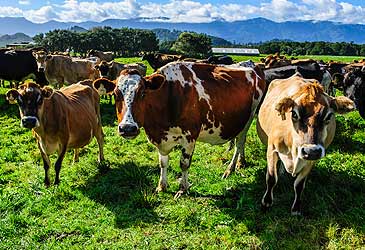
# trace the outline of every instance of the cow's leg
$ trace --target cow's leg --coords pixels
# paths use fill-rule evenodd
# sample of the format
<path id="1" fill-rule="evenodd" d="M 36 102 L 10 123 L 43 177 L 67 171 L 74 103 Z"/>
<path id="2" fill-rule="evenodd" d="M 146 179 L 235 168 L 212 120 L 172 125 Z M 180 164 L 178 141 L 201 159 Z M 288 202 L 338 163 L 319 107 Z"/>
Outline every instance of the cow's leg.
<path id="1" fill-rule="evenodd" d="M 43 163 L 45 174 L 44 183 L 46 187 L 49 187 L 50 184 L 49 175 L 50 160 L 48 155 L 44 152 L 39 142 L 37 142 L 38 146 L 39 149 L 42 157 Z"/>
<path id="2" fill-rule="evenodd" d="M 169 155 L 162 155 L 159 151 L 159 157 L 160 173 L 160 177 L 159 181 L 158 186 L 156 189 L 157 192 L 162 192 L 166 191 L 168 186 L 167 175 L 167 170 L 169 163 Z"/>
<path id="3" fill-rule="evenodd" d="M 225 171 L 222 177 L 223 178 L 227 178 L 231 173 L 235 171 L 235 169 L 238 169 L 245 166 L 246 165 L 244 149 L 245 144 L 246 140 L 246 136 L 252 122 L 254 115 L 252 114 L 246 124 L 244 128 L 238 135 L 235 139 L 235 151 L 231 161 L 229 165 Z"/>
<path id="4" fill-rule="evenodd" d="M 180 197 L 183 194 L 187 192 L 190 186 L 190 185 L 188 181 L 188 170 L 190 166 L 193 152 L 195 147 L 195 141 L 194 141 L 184 145 L 183 145 L 181 158 L 180 159 L 180 167 L 182 171 L 182 175 L 180 179 L 180 189 L 176 194 L 174 198 L 176 199 Z"/>
<path id="5" fill-rule="evenodd" d="M 309 167 L 302 168 L 304 169 L 300 172 L 296 178 L 294 183 L 295 199 L 292 206 L 291 210 L 291 214 L 294 215 L 301 215 L 301 196 L 303 191 L 305 187 L 305 182 L 306 184 L 307 177 L 312 168 L 312 166 L 307 166 Z"/>
<path id="6" fill-rule="evenodd" d="M 55 180 L 54 185 L 58 185 L 60 181 L 59 176 L 62 163 L 64 157 L 67 149 L 66 145 L 64 144 L 61 149 L 57 160 L 55 164 Z"/>
<path id="7" fill-rule="evenodd" d="M 97 130 L 95 134 L 96 139 L 98 144 L 99 150 L 98 161 L 100 164 L 103 160 L 104 162 L 104 155 L 103 151 L 104 139 L 103 130 L 102 132 L 101 124 L 100 126 Z"/>
<path id="8" fill-rule="evenodd" d="M 79 148 L 75 148 L 74 150 L 74 154 L 73 163 L 75 163 L 79 161 L 79 151 L 80 149 Z"/>
<path id="9" fill-rule="evenodd" d="M 265 208 L 272 206 L 273 202 L 273 190 L 277 183 L 278 179 L 277 170 L 278 156 L 277 152 L 274 152 L 274 150 L 273 145 L 269 145 L 267 151 L 267 161 L 268 167 L 267 165 L 266 182 L 267 188 L 265 193 L 262 199 L 262 207 Z"/>

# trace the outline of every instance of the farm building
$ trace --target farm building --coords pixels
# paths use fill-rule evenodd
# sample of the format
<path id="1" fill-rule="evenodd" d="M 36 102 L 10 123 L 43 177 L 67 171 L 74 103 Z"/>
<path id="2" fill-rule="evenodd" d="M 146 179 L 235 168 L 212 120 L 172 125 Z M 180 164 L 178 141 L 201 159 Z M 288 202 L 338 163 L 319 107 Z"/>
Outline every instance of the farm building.
<path id="1" fill-rule="evenodd" d="M 240 48 L 212 48 L 212 52 L 215 54 L 226 54 L 243 55 L 250 55 L 259 56 L 260 54 L 259 50 L 258 49 Z"/>

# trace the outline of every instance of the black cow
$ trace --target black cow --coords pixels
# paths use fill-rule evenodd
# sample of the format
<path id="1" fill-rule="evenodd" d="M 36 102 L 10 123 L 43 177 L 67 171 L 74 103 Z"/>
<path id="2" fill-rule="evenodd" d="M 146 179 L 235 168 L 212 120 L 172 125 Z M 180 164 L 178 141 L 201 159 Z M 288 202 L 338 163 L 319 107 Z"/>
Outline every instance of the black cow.
<path id="1" fill-rule="evenodd" d="M 339 74 L 335 74 L 334 80 L 336 87 L 343 90 L 344 95 L 354 101 L 355 105 L 358 110 L 361 117 L 365 119 L 365 67 L 347 67 L 345 75 Z"/>
<path id="2" fill-rule="evenodd" d="M 207 62 L 211 64 L 219 64 L 230 65 L 234 63 L 232 58 L 230 56 L 224 55 L 226 56 L 211 56 L 207 58 Z"/>
<path id="3" fill-rule="evenodd" d="M 265 80 L 267 85 L 275 79 L 285 79 L 290 77 L 296 73 L 300 73 L 303 78 L 310 79 L 315 79 L 319 81 L 323 86 L 325 90 L 328 94 L 333 95 L 332 80 L 330 73 L 325 69 L 321 68 L 317 62 L 311 62 L 307 64 L 297 65 L 291 65 L 274 68 L 264 69 L 265 76 Z"/>
<path id="4" fill-rule="evenodd" d="M 15 81 L 17 83 L 25 80 L 29 78 L 33 78 L 35 80 L 42 86 L 48 84 L 45 78 L 44 73 L 38 71 L 37 63 L 36 60 L 32 54 L 32 50 L 0 50 L 0 79 L 11 81 Z"/>

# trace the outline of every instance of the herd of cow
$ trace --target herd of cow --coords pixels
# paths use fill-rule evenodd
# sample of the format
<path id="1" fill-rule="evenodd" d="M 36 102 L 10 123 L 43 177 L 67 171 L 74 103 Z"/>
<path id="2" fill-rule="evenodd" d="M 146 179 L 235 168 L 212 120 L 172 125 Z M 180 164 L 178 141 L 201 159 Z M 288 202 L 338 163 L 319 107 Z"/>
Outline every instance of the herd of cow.
<path id="1" fill-rule="evenodd" d="M 316 161 L 323 157 L 335 134 L 335 113 L 347 113 L 357 108 L 361 116 L 365 117 L 364 97 L 365 81 L 364 64 L 323 63 L 312 60 L 294 60 L 288 65 L 275 67 L 272 63 L 268 66 L 247 61 L 234 64 L 230 57 L 212 57 L 203 61 L 174 55 L 150 54 L 143 56 L 156 71 L 146 77 L 146 66 L 141 63 L 123 65 L 106 58 L 101 54 L 85 59 L 72 58 L 64 55 L 52 55 L 40 50 L 0 50 L 0 79 L 20 81 L 32 76 L 35 82 L 29 81 L 5 93 L 8 101 L 19 105 L 22 127 L 32 129 L 43 159 L 45 174 L 45 185 L 50 185 L 48 174 L 50 165 L 49 155 L 58 152 L 58 158 L 55 164 L 56 177 L 54 183 L 58 184 L 62 161 L 67 149 L 75 149 L 74 161 L 78 161 L 78 150 L 96 137 L 99 147 L 99 162 L 104 160 L 103 150 L 104 138 L 101 122 L 99 95 L 114 94 L 119 135 L 127 139 L 134 139 L 143 127 L 150 142 L 157 146 L 161 171 L 157 191 L 165 191 L 168 185 L 167 172 L 170 151 L 179 144 L 181 148 L 180 166 L 182 171 L 180 186 L 175 199 L 189 190 L 188 173 L 196 141 L 218 144 L 232 141 L 235 147 L 233 157 L 223 176 L 228 177 L 235 169 L 246 165 L 244 150 L 246 134 L 257 112 L 257 132 L 261 141 L 267 146 L 267 170 L 266 179 L 267 189 L 262 199 L 262 208 L 269 208 L 273 202 L 273 191 L 278 179 L 278 162 L 282 162 L 287 172 L 296 178 L 294 183 L 295 199 L 291 209 L 292 214 L 300 214 L 300 198 L 308 175 Z M 343 91 L 346 96 L 334 97 L 333 86 Z M 43 85 L 47 82 L 59 88 L 66 82 L 70 85 L 57 90 Z"/>

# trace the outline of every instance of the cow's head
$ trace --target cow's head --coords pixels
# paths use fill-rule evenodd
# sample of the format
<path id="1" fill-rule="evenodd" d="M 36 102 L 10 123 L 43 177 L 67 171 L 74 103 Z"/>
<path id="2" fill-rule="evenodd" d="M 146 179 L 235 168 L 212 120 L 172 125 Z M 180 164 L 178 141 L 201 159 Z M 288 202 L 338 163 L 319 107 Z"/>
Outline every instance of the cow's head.
<path id="1" fill-rule="evenodd" d="M 37 51 L 32 53 L 35 58 L 37 63 L 39 73 L 40 72 L 44 72 L 45 70 L 46 65 L 46 61 L 52 58 L 52 56 L 47 54 L 45 51 Z"/>
<path id="2" fill-rule="evenodd" d="M 142 77 L 137 70 L 130 70 L 126 69 L 121 72 L 119 77 L 113 82 L 105 78 L 98 79 L 94 81 L 94 87 L 98 90 L 99 94 L 114 93 L 115 98 L 117 115 L 119 124 L 118 129 L 119 134 L 125 138 L 130 139 L 135 138 L 139 133 L 139 129 L 143 122 L 143 116 L 147 110 L 144 110 L 143 100 L 145 95 L 148 95 L 149 92 L 158 90 L 162 86 L 165 81 L 165 77 L 162 75 L 157 73 L 147 77 Z"/>
<path id="3" fill-rule="evenodd" d="M 6 94 L 7 100 L 12 104 L 18 103 L 21 119 L 21 126 L 30 129 L 40 126 L 40 111 L 42 108 L 44 98 L 48 98 L 52 95 L 53 91 L 51 88 L 47 87 L 42 88 L 37 84 L 33 82 L 29 82 L 20 86 L 18 90 L 14 89 L 9 90 Z"/>
<path id="4" fill-rule="evenodd" d="M 293 131 L 292 144 L 297 151 L 297 158 L 304 160 L 317 160 L 321 158 L 325 155 L 325 149 L 332 140 L 333 138 L 335 127 L 335 112 L 344 113 L 354 110 L 354 104 L 351 100 L 344 96 L 334 98 L 325 93 L 322 86 L 317 82 L 312 83 L 308 83 L 301 88 L 298 92 L 289 97 L 286 97 L 282 99 L 277 103 L 275 108 L 279 113 L 284 121 L 287 115 L 291 121 L 291 128 L 287 128 Z"/>
<path id="5" fill-rule="evenodd" d="M 361 116 L 361 117 L 365 119 L 365 68 L 356 67 L 351 69 L 344 75 L 342 85 L 343 91 L 345 95 L 349 98 L 354 101 L 355 105 L 359 112 Z"/>
<path id="6" fill-rule="evenodd" d="M 108 78 L 110 69 L 113 67 L 113 61 L 109 62 L 109 63 L 105 61 L 100 62 L 98 65 L 97 64 L 94 68 L 99 71 L 99 75 L 101 78 L 105 77 L 103 78 Z"/>

